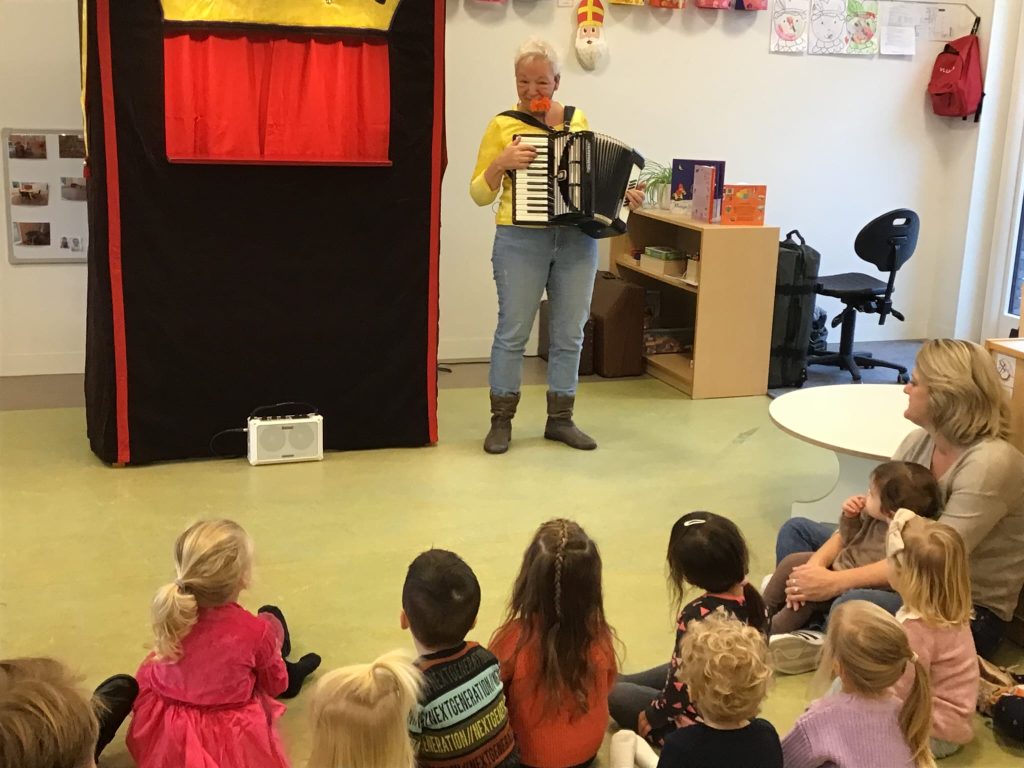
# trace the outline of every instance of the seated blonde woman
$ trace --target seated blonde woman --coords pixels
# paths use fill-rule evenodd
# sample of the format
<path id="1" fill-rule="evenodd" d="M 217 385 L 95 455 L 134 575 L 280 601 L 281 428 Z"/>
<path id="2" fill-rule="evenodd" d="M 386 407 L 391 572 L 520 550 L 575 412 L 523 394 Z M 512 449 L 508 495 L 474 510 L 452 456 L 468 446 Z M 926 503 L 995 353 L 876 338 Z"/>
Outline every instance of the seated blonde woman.
<path id="1" fill-rule="evenodd" d="M 971 626 L 978 654 L 990 659 L 1010 622 L 1024 582 L 1024 456 L 1006 440 L 1009 428 L 1009 408 L 990 355 L 979 345 L 962 340 L 943 339 L 927 341 L 919 351 L 910 382 L 904 387 L 909 399 L 905 417 L 920 427 L 905 438 L 892 459 L 918 463 L 929 468 L 939 483 L 944 507 L 940 521 L 954 528 L 964 540 L 969 554 L 974 615 Z M 850 599 L 870 600 L 894 614 L 900 606 L 900 597 L 889 589 L 884 561 L 844 571 L 831 571 L 812 560 L 793 570 L 787 585 L 788 599 L 799 602 L 837 599 L 832 608 Z M 817 550 L 835 534 L 834 527 L 795 517 L 784 524 L 777 538 L 776 551 L 778 561 L 793 552 Z M 810 656 L 821 646 L 820 633 L 801 633 Z M 858 503 L 856 496 L 846 503 Z"/>

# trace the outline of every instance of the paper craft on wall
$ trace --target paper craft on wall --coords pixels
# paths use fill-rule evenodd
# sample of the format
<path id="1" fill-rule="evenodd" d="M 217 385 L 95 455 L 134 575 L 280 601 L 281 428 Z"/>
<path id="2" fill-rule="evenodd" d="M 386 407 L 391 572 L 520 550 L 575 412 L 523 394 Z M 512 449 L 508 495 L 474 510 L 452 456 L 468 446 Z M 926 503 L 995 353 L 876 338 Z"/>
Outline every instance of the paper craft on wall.
<path id="1" fill-rule="evenodd" d="M 601 0 L 580 0 L 577 7 L 577 32 L 575 42 L 575 48 L 578 60 L 585 69 L 592 70 L 597 66 L 607 53 L 607 43 L 604 36 L 604 8 Z"/>
<path id="2" fill-rule="evenodd" d="M 686 0 L 649 0 L 649 6 L 654 7 L 672 9 L 681 9 L 686 7 Z"/>
<path id="3" fill-rule="evenodd" d="M 644 0 L 608 0 L 612 3 L 610 4 L 629 5 L 644 5 Z"/>
<path id="4" fill-rule="evenodd" d="M 878 0 L 847 0 L 846 29 L 844 37 L 846 47 L 844 53 L 848 55 L 873 55 L 878 53 Z"/>
<path id="5" fill-rule="evenodd" d="M 772 9 L 772 17 L 770 47 L 770 51 L 784 53 L 802 53 L 807 51 L 808 39 L 808 19 L 811 0 L 775 0 Z"/>
<path id="6" fill-rule="evenodd" d="M 809 53 L 816 55 L 841 54 L 845 51 L 846 45 L 845 37 L 846 17 L 846 0 L 811 0 L 808 48 Z"/>
<path id="7" fill-rule="evenodd" d="M 722 10 L 727 9 L 753 11 L 766 10 L 768 7 L 769 0 L 696 0 L 696 7 L 707 9 L 718 9 Z"/>

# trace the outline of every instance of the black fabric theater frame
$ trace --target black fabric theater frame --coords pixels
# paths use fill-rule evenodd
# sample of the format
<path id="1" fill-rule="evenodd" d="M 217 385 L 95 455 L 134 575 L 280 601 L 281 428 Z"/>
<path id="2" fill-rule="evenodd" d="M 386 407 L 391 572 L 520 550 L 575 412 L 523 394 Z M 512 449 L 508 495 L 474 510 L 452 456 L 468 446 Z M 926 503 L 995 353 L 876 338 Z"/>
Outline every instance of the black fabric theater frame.
<path id="1" fill-rule="evenodd" d="M 437 274 L 440 182 L 443 169 L 443 1 L 401 0 L 389 32 L 391 95 L 390 167 L 172 164 L 165 159 L 163 103 L 163 21 L 159 0 L 84 0 L 90 228 L 86 381 L 88 435 L 93 451 L 105 462 L 125 464 L 210 456 L 210 439 L 222 430 L 242 427 L 253 408 L 287 400 L 313 403 L 324 416 L 324 445 L 331 450 L 420 445 L 436 442 Z"/>

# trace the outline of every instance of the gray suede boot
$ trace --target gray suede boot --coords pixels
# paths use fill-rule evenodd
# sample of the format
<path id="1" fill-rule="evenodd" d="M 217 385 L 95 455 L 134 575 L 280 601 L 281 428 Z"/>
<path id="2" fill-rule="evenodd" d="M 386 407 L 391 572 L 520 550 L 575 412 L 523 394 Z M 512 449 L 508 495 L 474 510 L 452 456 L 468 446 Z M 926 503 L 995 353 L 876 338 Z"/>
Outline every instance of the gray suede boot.
<path id="1" fill-rule="evenodd" d="M 490 396 L 491 412 L 491 426 L 484 442 L 484 450 L 491 454 L 501 454 L 507 451 L 511 437 L 511 421 L 515 414 L 520 397 L 520 393 L 504 395 L 499 395 L 492 392 Z"/>
<path id="2" fill-rule="evenodd" d="M 589 436 L 577 428 L 572 419 L 575 399 L 573 395 L 560 394 L 549 391 L 547 395 L 548 417 L 545 429 L 544 437 L 550 440 L 560 441 L 574 448 L 582 450 L 594 450 L 597 446 L 596 442 Z"/>

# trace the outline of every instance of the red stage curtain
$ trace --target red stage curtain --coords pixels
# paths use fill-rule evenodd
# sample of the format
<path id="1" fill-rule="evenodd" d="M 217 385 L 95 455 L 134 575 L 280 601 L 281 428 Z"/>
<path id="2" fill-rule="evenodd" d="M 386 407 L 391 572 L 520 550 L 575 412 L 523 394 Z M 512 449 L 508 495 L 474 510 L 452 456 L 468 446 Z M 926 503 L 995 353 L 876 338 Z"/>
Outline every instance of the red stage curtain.
<path id="1" fill-rule="evenodd" d="M 167 158 L 173 162 L 202 162 L 389 165 L 390 82 L 387 39 L 379 37 L 316 38 L 299 35 L 197 33 L 193 32 L 166 33 L 164 41 L 165 121 Z"/>

